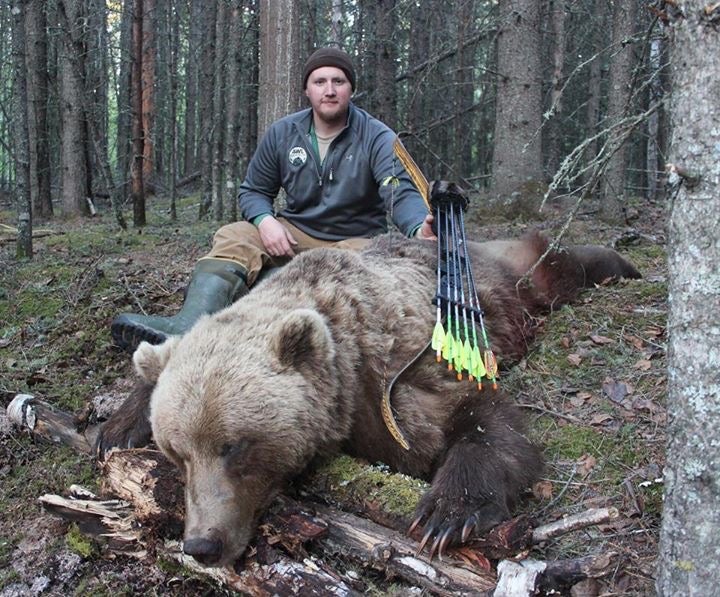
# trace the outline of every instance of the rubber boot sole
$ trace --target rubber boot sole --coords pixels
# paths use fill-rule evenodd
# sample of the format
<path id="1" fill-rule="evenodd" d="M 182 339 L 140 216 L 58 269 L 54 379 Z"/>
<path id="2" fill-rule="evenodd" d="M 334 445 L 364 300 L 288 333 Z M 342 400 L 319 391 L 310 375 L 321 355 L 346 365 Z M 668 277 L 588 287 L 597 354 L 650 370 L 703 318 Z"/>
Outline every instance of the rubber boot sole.
<path id="1" fill-rule="evenodd" d="M 146 341 L 154 345 L 163 343 L 167 339 L 167 335 L 154 329 L 142 325 L 137 322 L 133 321 L 124 315 L 119 315 L 111 324 L 111 335 L 116 345 L 127 352 L 133 353 L 142 341 Z"/>

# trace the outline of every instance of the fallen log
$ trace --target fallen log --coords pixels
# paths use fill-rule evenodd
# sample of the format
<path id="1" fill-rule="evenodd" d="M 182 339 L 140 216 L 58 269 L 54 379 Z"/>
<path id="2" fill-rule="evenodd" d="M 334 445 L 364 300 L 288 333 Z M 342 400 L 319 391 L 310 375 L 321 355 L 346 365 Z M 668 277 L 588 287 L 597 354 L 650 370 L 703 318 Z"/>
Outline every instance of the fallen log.
<path id="1" fill-rule="evenodd" d="M 261 549 L 255 548 L 255 556 L 247 560 L 240 571 L 223 568 L 206 568 L 184 554 L 179 541 L 170 539 L 154 542 L 152 546 L 153 557 L 173 560 L 201 575 L 206 576 L 225 586 L 249 595 L 257 596 L 314 594 L 348 596 L 360 594 L 334 572 L 307 554 L 298 561 L 272 548 L 269 544 L 295 545 L 312 540 L 327 532 L 327 526 L 316 521 L 303 520 L 299 525 L 292 512 L 286 516 L 274 515 L 263 527 L 264 546 L 262 559 L 257 556 Z M 86 491 L 80 497 L 76 488 L 71 488 L 71 496 L 67 498 L 55 495 L 44 495 L 39 500 L 47 511 L 76 523 L 81 531 L 106 545 L 111 551 L 140 558 L 149 558 L 147 540 L 148 528 L 140 523 L 133 505 L 123 500 L 102 500 Z M 293 529 L 289 534 L 282 529 Z"/>
<path id="2" fill-rule="evenodd" d="M 569 589 L 574 585 L 589 578 L 600 578 L 611 573 L 618 555 L 615 551 L 597 555 L 585 556 L 579 558 L 560 560 L 546 562 L 532 559 L 528 559 L 518 562 L 507 560 L 500 562 L 497 569 L 498 573 L 497 586 L 494 593 L 497 597 L 526 597 L 530 595 L 547 594 L 567 594 Z"/>
<path id="3" fill-rule="evenodd" d="M 415 554 L 417 543 L 397 531 L 406 528 L 415 504 L 426 487 L 425 483 L 362 464 L 347 457 L 337 459 L 342 466 L 325 466 L 306 478 L 301 501 L 282 496 L 261 522 L 258 536 L 241 572 L 202 568 L 184 555 L 174 542 L 181 536 L 184 512 L 184 492 L 177 471 L 157 449 L 113 450 L 101 464 L 103 492 L 120 499 L 82 503 L 78 495 L 68 500 L 55 496 L 42 496 L 43 505 L 50 511 L 77 523 L 82 531 L 100 537 L 112 550 L 142 554 L 150 550 L 188 565 L 228 586 L 253 595 L 292 593 L 301 583 L 335 594 L 352 594 L 359 581 L 346 579 L 323 563 L 328 557 L 373 569 L 437 595 L 490 593 L 497 583 L 488 558 L 500 560 L 527 553 L 532 545 L 578 529 L 617 518 L 619 514 L 615 508 L 591 510 L 533 529 L 527 517 L 519 517 L 501 524 L 485 536 L 458 549 L 448 550 L 445 562 Z M 513 561 L 500 562 L 497 596 L 514 589 L 509 595 L 530 595 L 540 587 L 563 587 L 602 574 L 602 555 L 557 562 L 539 562 L 529 559 L 519 572 Z M 82 452 L 90 453 L 97 430 L 78 431 L 76 419 L 28 395 L 18 395 L 7 408 L 9 420 L 31 434 L 69 445 Z M 392 483 L 400 483 L 406 499 L 394 504 L 389 496 L 396 495 L 398 487 Z M 338 468 L 347 473 L 347 460 L 357 467 L 351 476 L 338 475 Z M 282 585 L 280 570 L 292 580 Z"/>
<path id="4" fill-rule="evenodd" d="M 280 524 L 292 514 L 306 516 L 317 516 L 327 524 L 327 537 L 321 538 L 313 545 L 313 553 L 324 558 L 328 556 L 339 557 L 385 573 L 390 577 L 400 579 L 439 595 L 473 593 L 491 590 L 494 586 L 494 574 L 488 571 L 466 569 L 457 561 L 430 561 L 426 556 L 416 556 L 417 542 L 396 531 L 332 507 L 313 503 L 298 502 L 288 497 L 282 497 L 262 520 L 260 530 L 264 538 L 273 537 L 272 544 L 282 543 L 287 549 L 287 543 L 292 543 L 295 532 L 286 532 L 290 528 L 297 529 L 297 525 Z M 135 504 L 137 517 L 144 524 L 155 528 L 161 525 L 168 529 L 182 523 L 184 505 L 181 486 L 174 468 L 169 466 L 160 452 L 148 449 L 111 451 L 102 467 L 107 491 Z"/>
<path id="5" fill-rule="evenodd" d="M 591 509 L 572 515 L 564 517 L 556 521 L 536 528 L 533 532 L 532 537 L 533 543 L 540 543 L 576 530 L 616 520 L 619 518 L 619 512 L 617 508 L 612 507 L 610 508 L 597 508 Z"/>

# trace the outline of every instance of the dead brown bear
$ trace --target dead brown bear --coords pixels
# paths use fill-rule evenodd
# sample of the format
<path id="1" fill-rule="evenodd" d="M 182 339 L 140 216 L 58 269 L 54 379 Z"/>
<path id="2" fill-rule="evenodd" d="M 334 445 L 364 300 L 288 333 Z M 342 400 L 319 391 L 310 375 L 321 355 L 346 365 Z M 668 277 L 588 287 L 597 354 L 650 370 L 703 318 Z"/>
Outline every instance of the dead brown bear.
<path id="1" fill-rule="evenodd" d="M 381 414 L 381 396 L 386 383 L 428 342 L 434 323 L 436 243 L 410 240 L 391 234 L 379 237 L 361 254 L 327 248 L 305 252 L 238 302 L 215 315 L 202 318 L 185 336 L 172 338 L 157 347 L 143 342 L 134 355 L 135 366 L 144 384 L 103 428 L 98 449 L 141 444 L 150 439 L 147 411 L 156 445 L 183 471 L 186 484 L 185 552 L 207 565 L 226 565 L 241 555 L 255 531 L 258 518 L 289 479 L 299 474 L 316 456 L 341 449 L 372 462 L 384 462 L 394 470 L 433 481 L 417 512 L 433 550 L 465 538 L 472 531 L 482 533 L 506 518 L 523 489 L 535 481 L 543 466 L 539 450 L 526 438 L 519 411 L 501 391 L 479 391 L 470 383 L 457 381 L 427 353 L 395 383 L 392 396 L 394 414 L 412 448 L 406 451 L 391 437 Z M 532 285 L 518 291 L 515 283 L 547 248 L 547 242 L 536 234 L 523 240 L 470 244 L 490 339 L 497 354 L 508 361 L 524 355 L 532 329 L 528 316 L 571 299 L 578 289 L 609 277 L 639 277 L 638 271 L 613 251 L 597 247 L 577 247 L 551 254 L 534 273 Z"/>

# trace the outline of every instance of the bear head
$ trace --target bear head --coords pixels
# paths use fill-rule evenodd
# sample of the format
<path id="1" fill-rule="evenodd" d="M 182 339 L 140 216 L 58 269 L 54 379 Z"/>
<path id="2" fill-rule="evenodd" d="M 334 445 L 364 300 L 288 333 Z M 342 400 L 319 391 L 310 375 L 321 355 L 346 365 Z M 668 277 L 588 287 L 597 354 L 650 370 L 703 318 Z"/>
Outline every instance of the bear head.
<path id="1" fill-rule="evenodd" d="M 145 381 L 155 384 L 150 403 L 150 420 L 155 441 L 164 454 L 179 467 L 184 479 L 186 511 L 183 550 L 204 565 L 229 565 L 241 555 L 254 534 L 259 517 L 289 478 L 298 474 L 327 443 L 341 441 L 343 432 L 331 405 L 334 398 L 324 393 L 331 384 L 335 350 L 332 335 L 324 317 L 310 309 L 297 309 L 283 313 L 269 313 L 267 317 L 245 317 L 237 304 L 211 317 L 204 317 L 183 337 L 172 337 L 160 345 L 140 344 L 133 357 L 137 372 Z"/>

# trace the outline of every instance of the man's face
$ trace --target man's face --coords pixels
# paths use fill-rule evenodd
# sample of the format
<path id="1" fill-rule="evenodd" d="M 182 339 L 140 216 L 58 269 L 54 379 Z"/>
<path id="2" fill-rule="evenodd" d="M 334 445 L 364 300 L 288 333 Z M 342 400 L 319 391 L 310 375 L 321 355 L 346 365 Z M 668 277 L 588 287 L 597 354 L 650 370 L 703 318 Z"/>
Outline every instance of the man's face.
<path id="1" fill-rule="evenodd" d="M 352 89 L 350 83 L 342 69 L 330 66 L 318 68 L 311 72 L 306 84 L 305 93 L 310 101 L 314 113 L 322 120 L 330 124 L 336 124 L 346 120 Z"/>

